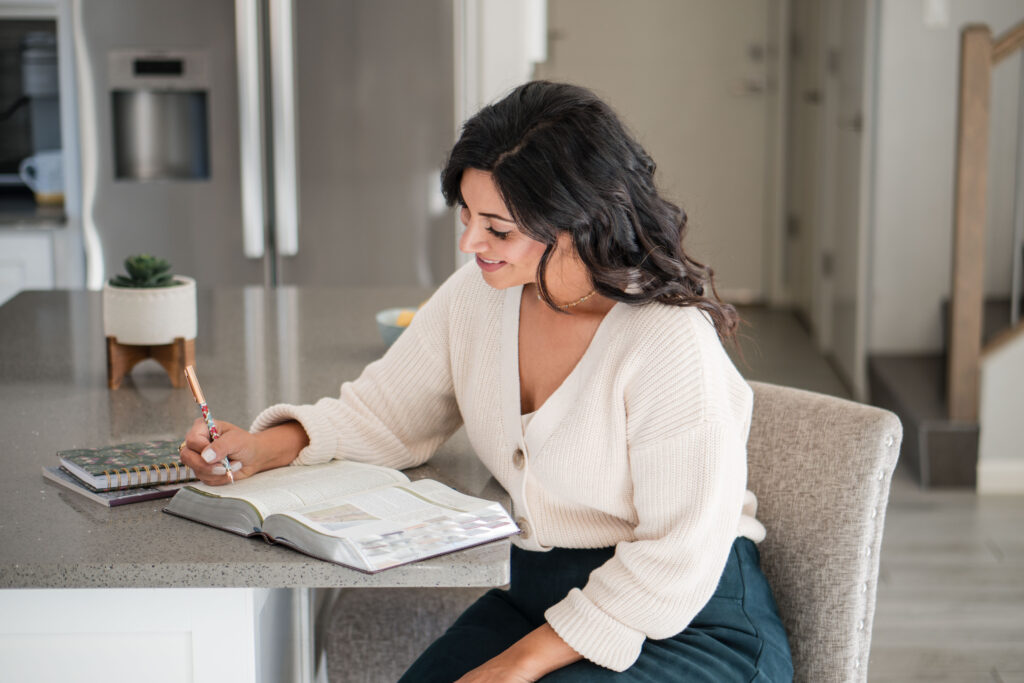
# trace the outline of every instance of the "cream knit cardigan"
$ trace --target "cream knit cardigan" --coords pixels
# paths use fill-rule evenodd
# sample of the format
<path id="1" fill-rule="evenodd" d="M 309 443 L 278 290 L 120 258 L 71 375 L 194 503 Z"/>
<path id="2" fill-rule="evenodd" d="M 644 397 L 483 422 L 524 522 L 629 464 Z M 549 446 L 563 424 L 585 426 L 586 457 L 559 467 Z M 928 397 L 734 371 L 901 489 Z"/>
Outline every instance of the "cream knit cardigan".
<path id="1" fill-rule="evenodd" d="M 526 549 L 615 547 L 614 557 L 592 572 L 585 588 L 573 590 L 544 614 L 555 631 L 586 659 L 620 672 L 635 662 L 645 638 L 662 639 L 682 631 L 714 593 L 733 541 L 739 534 L 760 542 L 766 532 L 755 518 L 756 502 L 746 487 L 746 445 L 753 394 L 724 351 L 708 318 L 694 307 L 616 304 L 602 321 L 582 359 L 552 396 L 539 408 L 524 433 L 521 420 L 518 366 L 518 321 L 522 287 L 499 291 L 487 285 L 473 262 L 455 273 L 416 315 L 410 327 L 381 359 L 367 366 L 359 379 L 342 385 L 339 398 L 323 398 L 314 405 L 279 405 L 266 409 L 253 423 L 254 432 L 291 419 L 300 421 L 311 440 L 295 461 L 297 465 L 343 458 L 404 469 L 420 465 L 463 423 L 475 452 L 509 494 L 523 533 L 515 542 Z"/>

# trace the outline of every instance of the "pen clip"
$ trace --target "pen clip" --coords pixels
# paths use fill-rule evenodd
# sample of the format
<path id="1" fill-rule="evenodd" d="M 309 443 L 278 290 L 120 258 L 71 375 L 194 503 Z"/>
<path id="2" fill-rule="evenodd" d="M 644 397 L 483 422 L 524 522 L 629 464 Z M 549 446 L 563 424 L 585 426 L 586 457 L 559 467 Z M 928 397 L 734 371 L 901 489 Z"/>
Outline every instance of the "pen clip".
<path id="1" fill-rule="evenodd" d="M 201 405 L 205 403 L 205 399 L 197 378 L 194 368 L 191 364 L 185 367 L 184 372 L 188 384 L 196 402 Z"/>

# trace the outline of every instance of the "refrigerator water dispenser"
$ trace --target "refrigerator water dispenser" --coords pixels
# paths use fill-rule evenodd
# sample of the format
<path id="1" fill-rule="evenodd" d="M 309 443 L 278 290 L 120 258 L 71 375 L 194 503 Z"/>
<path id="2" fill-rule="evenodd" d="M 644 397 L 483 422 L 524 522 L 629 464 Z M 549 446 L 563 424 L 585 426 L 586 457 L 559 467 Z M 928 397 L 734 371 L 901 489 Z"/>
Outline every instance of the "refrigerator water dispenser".
<path id="1" fill-rule="evenodd" d="M 164 53 L 118 51 L 110 54 L 110 73 L 114 175 L 117 180 L 159 180 L 164 179 L 201 180 L 210 178 L 208 118 L 208 94 L 205 59 L 202 52 Z"/>

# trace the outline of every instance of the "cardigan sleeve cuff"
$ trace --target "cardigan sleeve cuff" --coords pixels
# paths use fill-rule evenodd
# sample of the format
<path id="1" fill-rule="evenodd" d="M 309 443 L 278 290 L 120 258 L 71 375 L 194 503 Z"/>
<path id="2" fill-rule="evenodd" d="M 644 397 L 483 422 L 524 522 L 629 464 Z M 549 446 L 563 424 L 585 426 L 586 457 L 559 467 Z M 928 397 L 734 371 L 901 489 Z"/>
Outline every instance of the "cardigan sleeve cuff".
<path id="1" fill-rule="evenodd" d="M 644 633 L 628 627 L 615 620 L 587 599 L 581 590 L 573 588 L 564 599 L 547 609 L 545 613 L 546 620 L 564 641 L 585 658 L 605 668 L 620 672 L 630 667 L 638 658 L 646 637 Z"/>
<path id="2" fill-rule="evenodd" d="M 326 462 L 334 458 L 338 452 L 338 439 L 337 430 L 333 428 L 327 418 L 312 405 L 301 405 L 277 404 L 266 409 L 257 416 L 250 428 L 250 432 L 260 432 L 279 424 L 293 420 L 299 422 L 306 432 L 310 440 L 309 445 L 302 449 L 291 465 L 308 465 Z"/>

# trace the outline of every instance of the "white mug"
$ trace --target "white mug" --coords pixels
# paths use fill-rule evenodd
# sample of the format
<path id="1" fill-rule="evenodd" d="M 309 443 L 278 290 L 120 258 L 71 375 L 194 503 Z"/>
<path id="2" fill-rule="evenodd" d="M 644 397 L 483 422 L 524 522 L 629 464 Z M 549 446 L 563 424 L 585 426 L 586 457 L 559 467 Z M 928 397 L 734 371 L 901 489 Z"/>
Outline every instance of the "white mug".
<path id="1" fill-rule="evenodd" d="M 19 175 L 22 181 L 35 193 L 37 202 L 41 204 L 59 204 L 63 202 L 64 183 L 63 174 L 62 149 L 40 152 L 23 160 L 19 166 Z"/>

